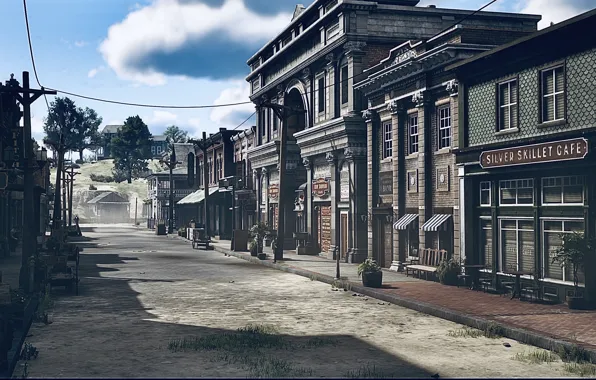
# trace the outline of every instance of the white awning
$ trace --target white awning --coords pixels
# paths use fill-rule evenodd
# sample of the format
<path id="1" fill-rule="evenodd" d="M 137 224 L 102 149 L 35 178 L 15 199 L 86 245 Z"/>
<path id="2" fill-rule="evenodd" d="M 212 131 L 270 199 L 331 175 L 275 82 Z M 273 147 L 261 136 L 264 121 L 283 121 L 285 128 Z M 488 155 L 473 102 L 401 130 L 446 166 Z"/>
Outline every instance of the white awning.
<path id="1" fill-rule="evenodd" d="M 177 202 L 178 205 L 195 204 L 197 204 L 203 201 L 205 197 L 205 193 L 204 190 L 198 190 L 194 192 L 185 197 L 181 200 Z M 211 195 L 218 191 L 220 189 L 217 187 L 211 187 L 209 190 L 209 195 Z"/>
<path id="2" fill-rule="evenodd" d="M 452 215 L 450 214 L 434 214 L 429 220 L 425 222 L 422 228 L 425 231 L 435 232 L 439 230 L 442 226 L 446 228 L 446 222 L 450 219 Z"/>
<path id="3" fill-rule="evenodd" d="M 393 224 L 393 228 L 396 230 L 406 230 L 411 223 L 417 219 L 419 215 L 417 214 L 404 214 L 398 221 Z"/>

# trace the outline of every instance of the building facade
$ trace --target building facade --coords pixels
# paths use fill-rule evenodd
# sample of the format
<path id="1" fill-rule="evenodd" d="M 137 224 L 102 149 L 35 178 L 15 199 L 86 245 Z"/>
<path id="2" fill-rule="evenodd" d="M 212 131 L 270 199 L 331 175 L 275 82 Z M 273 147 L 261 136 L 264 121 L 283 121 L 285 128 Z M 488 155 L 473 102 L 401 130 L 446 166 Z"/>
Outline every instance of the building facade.
<path id="1" fill-rule="evenodd" d="M 285 203 L 285 249 L 296 247 L 292 239 L 294 231 L 308 234 L 307 251 L 333 258 L 337 252 L 347 262 L 362 262 L 371 252 L 367 227 L 369 211 L 367 200 L 368 184 L 366 123 L 361 114 L 367 106 L 360 92 L 354 89 L 354 84 L 366 78 L 365 70 L 378 64 L 396 46 L 406 41 L 432 37 L 471 12 L 417 6 L 418 0 L 388 1 L 317 0 L 306 9 L 297 8 L 293 19 L 285 30 L 248 60 L 251 71 L 247 78 L 251 88 L 251 99 L 257 107 L 257 139 L 255 148 L 248 152 L 253 167 L 257 197 L 257 217 L 273 228 L 277 228 L 279 203 Z M 464 24 L 483 26 L 495 25 L 498 30 L 524 29 L 535 30 L 538 17 L 481 12 L 468 17 Z M 279 199 L 279 131 L 282 124 L 287 132 L 288 140 L 286 165 L 287 177 L 284 199 Z M 270 103 L 292 108 L 292 112 L 280 121 L 271 108 Z"/>
<path id="2" fill-rule="evenodd" d="M 510 276 L 506 273 L 517 269 L 543 277 L 544 295 L 562 300 L 573 285 L 570 269 L 552 262 L 553 254 L 561 245 L 561 234 L 578 231 L 590 238 L 596 237 L 596 181 L 594 176 L 596 161 L 593 151 L 596 139 L 596 44 L 593 39 L 577 38 L 593 31 L 596 15 L 594 10 L 455 65 L 460 86 L 459 131 L 460 142 L 457 158 L 462 214 L 462 249 L 468 261 L 486 265 L 486 271 L 492 273 L 495 282 Z M 594 257 L 590 255 L 585 262 L 585 270 L 580 273 L 580 281 L 590 300 L 594 302 L 596 285 Z"/>
<path id="3" fill-rule="evenodd" d="M 255 214 L 256 206 L 256 194 L 254 190 L 253 172 L 251 164 L 248 158 L 248 151 L 254 147 L 256 133 L 256 127 L 251 127 L 231 137 L 234 149 L 234 154 L 233 161 L 236 169 L 235 174 L 236 178 L 235 201 L 236 222 L 235 229 L 244 230 L 249 230 L 251 226 L 255 224 L 256 220 Z"/>
<path id="4" fill-rule="evenodd" d="M 379 264 L 399 271 L 407 256 L 418 256 L 423 249 L 444 250 L 458 262 L 460 257 L 459 188 L 456 179 L 455 155 L 451 152 L 458 147 L 458 85 L 453 72 L 444 69 L 448 65 L 535 31 L 538 17 L 529 16 L 525 19 L 519 18 L 497 34 L 493 28 L 502 24 L 497 18 L 487 27 L 457 25 L 434 38 L 423 41 L 409 41 L 394 48 L 386 59 L 366 72 L 369 77 L 355 86 L 369 101 L 369 108 L 363 113 L 367 123 L 368 167 L 368 248 Z"/>
<path id="5" fill-rule="evenodd" d="M 99 159 L 105 159 L 112 158 L 111 148 L 110 147 L 111 141 L 118 133 L 122 125 L 106 125 L 102 131 L 102 140 L 103 144 L 98 151 L 97 155 Z M 162 154 L 168 150 L 168 144 L 166 136 L 160 135 L 154 135 L 151 140 L 151 150 L 152 158 L 157 159 L 161 158 Z"/>

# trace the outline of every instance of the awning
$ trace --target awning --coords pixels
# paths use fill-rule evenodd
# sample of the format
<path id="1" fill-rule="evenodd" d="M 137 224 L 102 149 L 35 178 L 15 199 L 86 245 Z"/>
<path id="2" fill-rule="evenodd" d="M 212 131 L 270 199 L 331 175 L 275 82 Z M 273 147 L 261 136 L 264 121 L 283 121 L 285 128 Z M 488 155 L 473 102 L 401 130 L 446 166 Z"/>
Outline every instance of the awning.
<path id="1" fill-rule="evenodd" d="M 451 216 L 451 214 L 435 214 L 427 221 L 423 224 L 422 229 L 425 231 L 437 232 L 442 226 L 445 226 L 445 222 L 449 220 Z"/>
<path id="2" fill-rule="evenodd" d="M 418 218 L 419 214 L 405 214 L 405 215 L 401 217 L 398 221 L 393 224 L 393 228 L 396 230 L 406 230 L 409 225 Z"/>
<path id="3" fill-rule="evenodd" d="M 205 197 L 205 193 L 204 190 L 198 190 L 194 192 L 185 197 L 181 200 L 177 202 L 178 205 L 193 204 L 197 204 L 203 201 Z M 211 187 L 209 190 L 209 195 L 211 195 L 218 191 L 220 189 L 217 187 Z"/>

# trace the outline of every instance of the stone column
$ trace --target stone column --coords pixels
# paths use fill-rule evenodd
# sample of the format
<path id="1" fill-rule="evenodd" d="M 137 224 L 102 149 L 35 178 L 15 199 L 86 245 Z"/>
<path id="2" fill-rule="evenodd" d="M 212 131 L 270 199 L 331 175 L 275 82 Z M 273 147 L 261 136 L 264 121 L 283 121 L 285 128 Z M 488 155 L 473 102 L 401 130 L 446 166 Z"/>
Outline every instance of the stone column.
<path id="1" fill-rule="evenodd" d="M 261 177 L 261 169 L 253 169 L 253 189 L 255 189 L 256 207 L 255 214 L 255 220 L 257 223 L 261 221 L 261 203 L 262 197 L 261 184 L 262 186 Z"/>
<path id="2" fill-rule="evenodd" d="M 335 84 L 339 83 L 337 65 L 338 61 L 332 52 L 325 56 L 325 60 L 327 60 L 325 81 L 327 88 L 325 89 L 326 97 L 326 105 L 325 109 L 326 119 L 333 119 L 339 116 L 339 97 L 338 92 L 340 87 Z"/>
<path id="3" fill-rule="evenodd" d="M 367 251 L 372 255 L 373 247 L 373 240 L 372 217 L 371 220 L 367 220 L 372 214 L 372 210 L 374 206 L 374 196 L 377 192 L 377 182 L 373 180 L 375 171 L 378 173 L 378 168 L 374 160 L 376 156 L 374 153 L 377 145 L 375 129 L 376 111 L 367 108 L 362 114 L 367 126 L 367 176 L 371 179 L 367 184 L 367 210 L 365 210 L 367 235 Z M 355 225 L 361 220 L 362 215 L 355 214 L 353 219 Z M 350 198 L 354 198 L 354 194 L 350 194 Z M 351 231 L 355 231 L 355 227 L 354 225 Z M 356 245 L 351 244 L 351 248 Z M 371 214 L 367 213 L 370 209 Z"/>
<path id="4" fill-rule="evenodd" d="M 306 119 L 305 128 L 308 128 L 314 125 L 314 87 L 313 74 L 309 68 L 302 69 L 302 79 L 304 83 L 305 87 L 307 105 L 305 108 L 307 111 Z"/>
<path id="5" fill-rule="evenodd" d="M 430 105 L 427 92 L 418 91 L 412 99 L 418 109 L 419 141 L 418 166 L 418 192 L 419 224 L 420 228 L 432 215 L 432 174 L 430 162 L 432 156 L 431 123 L 429 112 Z M 430 248 L 430 240 L 427 241 L 427 235 L 421 228 L 419 231 L 419 250 Z"/>
<path id="6" fill-rule="evenodd" d="M 369 255 L 367 222 L 361 218 L 361 215 L 368 215 L 366 190 L 368 181 L 367 170 L 367 150 L 365 146 L 345 147 L 344 154 L 349 170 L 351 188 L 354 189 L 355 194 L 351 194 L 350 201 L 350 209 L 351 217 L 354 222 L 353 230 L 351 232 L 353 235 L 353 244 L 348 254 L 348 262 L 353 263 L 362 263 Z"/>
<path id="7" fill-rule="evenodd" d="M 339 209 L 337 205 L 339 201 L 340 197 L 339 191 L 340 189 L 338 167 L 337 156 L 335 152 L 328 152 L 325 159 L 329 162 L 331 177 L 329 182 L 330 186 L 331 214 L 331 239 L 329 252 L 327 253 L 327 257 L 331 259 L 335 259 L 335 255 L 340 253 L 339 247 L 340 241 L 339 233 L 340 231 L 339 225 L 340 221 Z"/>
<path id="8" fill-rule="evenodd" d="M 306 218 L 306 226 L 309 238 L 307 244 L 307 253 L 312 255 L 313 246 L 313 242 L 315 239 L 314 232 L 315 234 L 314 217 L 314 207 L 312 193 L 312 163 L 308 157 L 303 157 L 303 164 L 306 170 L 306 179 L 307 177 L 306 187 L 304 191 L 305 200 Z"/>
<path id="9" fill-rule="evenodd" d="M 269 205 L 270 207 L 269 200 L 268 192 L 269 184 L 269 180 L 268 169 L 266 168 L 262 168 L 261 171 L 261 189 L 263 185 L 264 187 L 265 185 L 265 199 L 264 218 L 263 222 L 268 225 L 269 223 Z"/>
<path id="10" fill-rule="evenodd" d="M 356 77 L 365 69 L 364 58 L 366 53 L 363 50 L 366 45 L 366 42 L 354 41 L 349 41 L 343 46 L 348 62 L 348 112 L 351 114 L 356 114 L 360 112 L 362 108 L 361 92 L 354 90 L 354 83 L 356 83 L 360 80 Z"/>
<path id="11" fill-rule="evenodd" d="M 399 177 L 404 173 L 405 168 L 404 161 L 405 135 L 405 111 L 404 107 L 396 100 L 392 100 L 388 107 L 392 117 L 392 152 L 393 194 L 392 209 L 394 217 L 393 222 L 395 223 L 399 218 L 405 214 L 405 190 L 402 182 Z M 405 261 L 405 248 L 403 244 L 400 244 L 400 238 L 403 233 L 392 228 L 393 238 L 393 257 L 390 270 L 403 271 L 403 264 Z"/>

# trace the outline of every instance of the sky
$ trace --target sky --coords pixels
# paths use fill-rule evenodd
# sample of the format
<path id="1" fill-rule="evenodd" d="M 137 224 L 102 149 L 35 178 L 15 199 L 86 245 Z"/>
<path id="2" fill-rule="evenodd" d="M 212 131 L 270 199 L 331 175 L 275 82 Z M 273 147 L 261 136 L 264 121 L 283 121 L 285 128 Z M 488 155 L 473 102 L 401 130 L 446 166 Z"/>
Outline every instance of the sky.
<path id="1" fill-rule="evenodd" d="M 248 101 L 249 88 L 245 78 L 249 71 L 246 61 L 290 22 L 297 2 L 309 6 L 313 0 L 27 0 L 32 41 L 39 78 L 43 86 L 94 97 L 126 102 L 165 105 L 213 105 Z M 202 132 L 213 133 L 221 127 L 234 128 L 254 112 L 253 105 L 204 109 L 155 109 L 116 105 L 71 97 L 78 106 L 94 108 L 103 119 L 103 125 L 122 124 L 127 117 L 140 115 L 154 135 L 161 134 L 169 125 L 176 124 L 193 136 L 200 136 Z M 19 81 L 23 71 L 30 71 L 32 87 L 36 87 L 28 47 L 22 0 L 2 0 L 0 30 L 1 47 L 0 80 L 6 81 L 12 72 Z M 485 10 L 529 13 L 543 15 L 540 29 L 596 7 L 596 0 L 499 0 Z M 420 6 L 433 4 L 440 8 L 479 9 L 489 0 L 422 0 Z M 43 98 L 32 105 L 33 136 L 38 140 L 43 137 L 43 120 L 48 111 Z M 246 127 L 255 121 L 249 120 Z"/>

